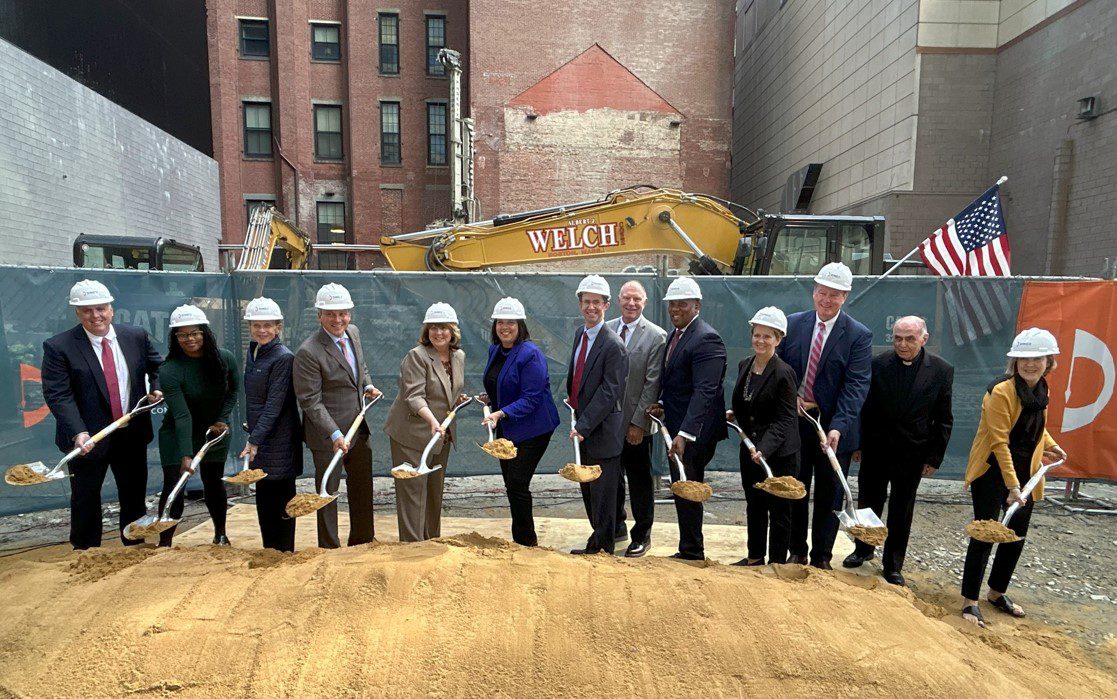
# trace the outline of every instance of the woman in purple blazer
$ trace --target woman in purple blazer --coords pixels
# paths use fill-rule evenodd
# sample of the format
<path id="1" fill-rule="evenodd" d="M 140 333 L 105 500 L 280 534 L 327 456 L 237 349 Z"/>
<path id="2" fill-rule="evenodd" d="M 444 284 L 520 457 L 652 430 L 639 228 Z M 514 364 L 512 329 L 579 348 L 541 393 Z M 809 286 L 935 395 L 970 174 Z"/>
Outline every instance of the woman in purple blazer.
<path id="1" fill-rule="evenodd" d="M 530 481 L 559 422 L 558 414 L 551 395 L 546 356 L 530 339 L 523 305 L 516 299 L 508 297 L 500 300 L 494 307 L 490 349 L 483 380 L 486 393 L 483 397 L 494 410 L 482 423 L 493 427 L 497 436 L 512 441 L 517 448 L 517 457 L 500 461 L 512 518 L 512 537 L 515 542 L 527 546 L 536 546 L 538 542 L 533 520 Z"/>

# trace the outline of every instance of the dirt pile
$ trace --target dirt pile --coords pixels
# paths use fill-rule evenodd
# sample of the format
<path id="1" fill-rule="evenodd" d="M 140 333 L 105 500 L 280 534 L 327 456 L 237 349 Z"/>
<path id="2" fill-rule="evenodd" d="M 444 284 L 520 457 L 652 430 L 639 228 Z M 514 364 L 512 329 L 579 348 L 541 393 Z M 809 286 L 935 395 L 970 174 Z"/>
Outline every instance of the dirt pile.
<path id="1" fill-rule="evenodd" d="M 602 472 L 599 465 L 581 465 L 573 463 L 566 463 L 557 473 L 568 480 L 579 483 L 586 483 L 591 482 L 599 478 Z"/>
<path id="2" fill-rule="evenodd" d="M 108 696 L 173 693 L 181 697 L 244 696 L 528 696 L 532 697 L 784 695 L 961 696 L 1117 696 L 1117 681 L 1086 663 L 1073 643 L 1044 628 L 997 619 L 988 631 L 965 628 L 961 620 L 877 580 L 792 566 L 747 569 L 646 558 L 575 557 L 472 535 L 416 544 L 377 544 L 324 552 L 314 549 L 291 555 L 214 547 L 112 550 L 38 560 L 19 556 L 0 561 L 0 696 Z"/>
<path id="3" fill-rule="evenodd" d="M 1002 543 L 1010 543 L 1019 541 L 1019 536 L 1000 522 L 995 520 L 974 520 L 966 526 L 965 531 L 971 537 L 980 541 L 997 544 Z"/>
<path id="4" fill-rule="evenodd" d="M 334 498 L 325 498 L 320 496 L 315 493 L 301 493 L 296 495 L 289 501 L 285 507 L 285 512 L 290 517 L 299 517 L 312 513 L 333 501 Z"/>
<path id="5" fill-rule="evenodd" d="M 515 458 L 518 452 L 517 447 L 509 440 L 504 438 L 500 438 L 485 443 L 481 448 L 487 453 L 495 458 L 505 460 Z"/>
<path id="6" fill-rule="evenodd" d="M 756 488 L 785 499 L 802 499 L 806 497 L 806 492 L 804 484 L 800 481 L 791 476 L 780 476 L 765 479 L 765 480 L 755 484 Z"/>

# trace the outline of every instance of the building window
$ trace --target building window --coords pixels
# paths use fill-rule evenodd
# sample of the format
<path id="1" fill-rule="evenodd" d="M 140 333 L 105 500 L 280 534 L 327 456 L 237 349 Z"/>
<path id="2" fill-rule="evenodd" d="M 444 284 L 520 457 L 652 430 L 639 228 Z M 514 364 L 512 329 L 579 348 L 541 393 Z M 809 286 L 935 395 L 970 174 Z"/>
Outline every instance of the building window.
<path id="1" fill-rule="evenodd" d="M 345 223 L 345 204 L 341 202 L 317 202 L 317 242 L 323 245 L 346 242 Z M 329 251 L 321 248 L 318 253 L 318 263 L 319 269 L 334 269 L 343 270 L 349 268 L 349 253 L 341 251 Z"/>
<path id="2" fill-rule="evenodd" d="M 399 73 L 399 15 L 382 13 L 378 16 L 380 49 L 379 56 L 379 73 L 384 74 L 394 75 Z"/>
<path id="3" fill-rule="evenodd" d="M 445 47 L 445 24 L 446 20 L 444 16 L 426 16 L 427 53 L 427 74 L 434 76 L 440 76 L 445 75 L 445 68 L 438 60 L 439 51 Z"/>
<path id="4" fill-rule="evenodd" d="M 340 106 L 324 105 L 315 105 L 314 110 L 315 134 L 315 158 L 321 160 L 343 160 L 342 123 L 342 110 Z"/>
<path id="5" fill-rule="evenodd" d="M 271 158 L 272 152 L 271 104 L 264 102 L 243 102 L 244 118 L 244 156 L 251 158 Z"/>
<path id="6" fill-rule="evenodd" d="M 276 205 L 274 199 L 245 199 L 246 217 L 246 225 L 251 223 L 253 213 L 258 207 L 262 206 L 267 207 Z"/>
<path id="7" fill-rule="evenodd" d="M 241 57 L 262 58 L 268 58 L 270 54 L 270 42 L 268 20 L 242 19 L 239 20 L 240 52 Z"/>
<path id="8" fill-rule="evenodd" d="M 313 60 L 336 62 L 340 61 L 340 26 L 336 24 L 311 24 L 312 42 L 312 56 Z"/>
<path id="9" fill-rule="evenodd" d="M 428 103 L 427 107 L 428 127 L 428 165 L 447 165 L 447 105 L 442 103 Z"/>
<path id="10" fill-rule="evenodd" d="M 400 122 L 400 102 L 380 102 L 381 160 L 382 165 L 395 165 L 401 163 Z"/>

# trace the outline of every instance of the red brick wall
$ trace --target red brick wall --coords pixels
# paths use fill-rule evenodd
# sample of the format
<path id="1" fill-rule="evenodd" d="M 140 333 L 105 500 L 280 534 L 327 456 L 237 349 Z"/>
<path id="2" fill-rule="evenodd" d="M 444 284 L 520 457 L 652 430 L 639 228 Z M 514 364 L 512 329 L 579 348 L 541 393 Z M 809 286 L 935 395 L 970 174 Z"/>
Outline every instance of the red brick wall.
<path id="1" fill-rule="evenodd" d="M 643 182 L 726 196 L 728 191 L 734 17 L 732 1 L 699 3 L 676 0 L 649 0 L 639 3 L 608 3 L 574 0 L 558 4 L 520 0 L 473 0 L 469 7 L 471 34 L 484 40 L 472 41 L 469 58 L 472 113 L 476 123 L 476 176 L 482 216 L 600 196 L 611 188 Z M 581 98 L 556 94 L 548 108 L 568 106 L 563 118 L 547 130 L 546 115 L 527 120 L 528 108 L 508 103 L 596 43 L 683 116 L 677 127 L 643 100 L 635 100 L 628 109 L 579 111 L 586 106 Z M 608 120 L 621 148 L 599 147 L 592 139 L 602 131 L 599 117 Z M 586 85 L 586 89 L 600 93 L 601 85 Z"/>
<path id="2" fill-rule="evenodd" d="M 383 232 L 422 230 L 432 219 L 449 216 L 448 169 L 427 166 L 426 100 L 448 98 L 448 79 L 426 76 L 426 30 L 423 12 L 442 12 L 447 18 L 447 46 L 468 53 L 468 19 L 465 1 L 454 0 L 400 0 L 382 6 L 354 0 L 207 0 L 214 154 L 221 167 L 223 242 L 241 243 L 245 231 L 244 196 L 251 194 L 274 194 L 278 205 L 314 238 L 316 231 L 316 200 L 345 201 L 351 243 L 376 243 Z M 272 160 L 247 160 L 243 157 L 241 101 L 249 97 L 272 100 L 272 127 L 281 144 Z M 314 161 L 313 100 L 342 102 L 345 158 L 341 163 Z M 400 76 L 379 75 L 377 9 L 400 12 Z M 379 100 L 398 99 L 401 104 L 401 166 L 380 166 Z M 272 24 L 271 58 L 265 61 L 240 59 L 237 16 L 269 17 Z M 322 63 L 310 61 L 310 20 L 341 21 L 342 62 Z M 403 185 L 383 197 L 380 184 Z"/>

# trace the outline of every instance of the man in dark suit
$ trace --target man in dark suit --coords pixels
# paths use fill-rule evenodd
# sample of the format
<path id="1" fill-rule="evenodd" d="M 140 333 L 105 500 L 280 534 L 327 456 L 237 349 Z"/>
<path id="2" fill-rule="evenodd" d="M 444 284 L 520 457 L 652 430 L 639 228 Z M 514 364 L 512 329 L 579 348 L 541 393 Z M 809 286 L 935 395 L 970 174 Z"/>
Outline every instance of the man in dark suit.
<path id="1" fill-rule="evenodd" d="M 583 463 L 600 465 L 602 475 L 592 482 L 581 484 L 582 494 L 593 531 L 585 548 L 572 550 L 573 554 L 613 553 L 615 544 L 616 492 L 620 469 L 620 459 L 625 433 L 621 406 L 628 366 L 624 344 L 614 332 L 605 326 L 605 313 L 609 306 L 610 290 L 606 281 L 598 275 L 590 275 L 583 279 L 577 290 L 580 311 L 586 323 L 576 331 L 567 378 L 567 388 L 570 405 L 575 408 L 576 419 L 569 438 L 579 440 Z"/>
<path id="2" fill-rule="evenodd" d="M 841 310 L 852 286 L 852 272 L 843 263 L 829 263 L 816 274 L 813 295 L 814 310 L 792 314 L 788 319 L 788 335 L 778 348 L 779 356 L 795 370 L 799 385 L 799 403 L 802 408 L 819 414 L 828 445 L 833 449 L 844 472 L 848 474 L 852 453 L 858 448 L 860 437 L 859 416 L 869 389 L 872 354 L 872 335 L 868 328 Z M 815 482 L 814 507 L 811 528 L 810 565 L 827 570 L 831 569 L 832 550 L 839 525 L 834 511 L 840 508 L 843 495 L 813 424 L 801 416 L 799 423 L 801 441 L 800 478 L 808 490 L 808 497 L 792 502 L 792 525 L 788 563 L 808 563 L 807 536 L 808 502 L 813 475 Z"/>
<path id="3" fill-rule="evenodd" d="M 367 422 L 361 425 L 351 443 L 344 436 L 361 409 L 362 397 L 375 398 L 381 392 L 372 385 L 364 358 L 358 328 L 350 323 L 353 304 L 349 291 L 339 284 L 330 283 L 318 290 L 315 303 L 320 329 L 304 341 L 296 353 L 293 365 L 293 384 L 297 400 L 303 412 L 304 440 L 311 451 L 316 471 L 315 488 L 319 490 L 327 467 L 338 449 L 344 453 L 340 466 L 334 470 L 327 485 L 329 492 L 336 493 L 340 485 L 341 467 L 345 468 L 350 517 L 349 546 L 372 542 L 374 537 L 372 460 Z M 318 545 L 322 548 L 340 548 L 337 524 L 337 501 L 317 510 Z"/>
<path id="4" fill-rule="evenodd" d="M 892 332 L 893 350 L 881 353 L 873 359 L 871 386 L 862 413 L 860 450 L 853 453 L 853 460 L 860 461 L 858 507 L 871 507 L 879 516 L 888 502 L 888 535 L 883 548 L 883 576 L 890 584 L 903 585 L 902 569 L 911 528 L 916 494 L 921 478 L 933 476 L 942 461 L 952 430 L 952 386 L 954 370 L 950 364 L 925 349 L 928 336 L 925 321 L 916 315 L 895 320 Z M 874 547 L 858 540 L 854 551 L 843 562 L 844 567 L 855 568 L 874 557 Z"/>
<path id="5" fill-rule="evenodd" d="M 113 324 L 113 297 L 103 283 L 84 279 L 73 286 L 68 303 L 73 306 L 80 324 L 43 342 L 42 385 L 44 399 L 56 421 L 56 445 L 64 454 L 81 447 L 83 453 L 69 463 L 71 478 L 71 521 L 69 542 L 78 550 L 102 545 L 101 487 L 110 468 L 117 487 L 120 507 L 119 524 L 123 545 L 143 544 L 123 537 L 123 527 L 146 514 L 147 446 L 153 437 L 150 414 L 145 412 L 98 443 L 91 443 L 91 436 L 129 412 L 145 393 L 152 402 L 161 399 L 157 369 L 163 361 L 147 332 L 137 327 Z"/>
<path id="6" fill-rule="evenodd" d="M 625 431 L 625 440 L 620 458 L 622 471 L 618 479 L 617 510 L 618 540 L 623 540 L 625 516 L 625 481 L 627 477 L 634 523 L 630 532 L 631 540 L 625 552 L 625 557 L 640 557 L 646 554 L 651 545 L 651 529 L 654 518 L 655 482 L 651 460 L 653 437 L 650 432 L 651 424 L 645 410 L 659 398 L 660 379 L 667 332 L 642 316 L 648 296 L 641 282 L 633 280 L 625 283 L 621 288 L 618 298 L 622 316 L 607 322 L 607 327 L 616 332 L 627 348 L 629 370 L 624 390 L 623 408 Z"/>
<path id="7" fill-rule="evenodd" d="M 673 480 L 678 478 L 674 455 L 681 459 L 688 480 L 703 482 L 705 468 L 712 458 L 718 442 L 727 436 L 723 382 L 726 370 L 726 348 L 718 332 L 699 317 L 702 295 L 697 283 L 688 277 L 680 277 L 671 283 L 664 298 L 674 330 L 668 339 L 661 376 L 660 402 L 649 407 L 649 415 L 663 416 L 665 425 L 674 437 L 668 454 Z M 704 545 L 702 531 L 703 504 L 674 496 L 680 532 L 679 550 L 671 557 L 686 560 L 704 560 Z"/>

